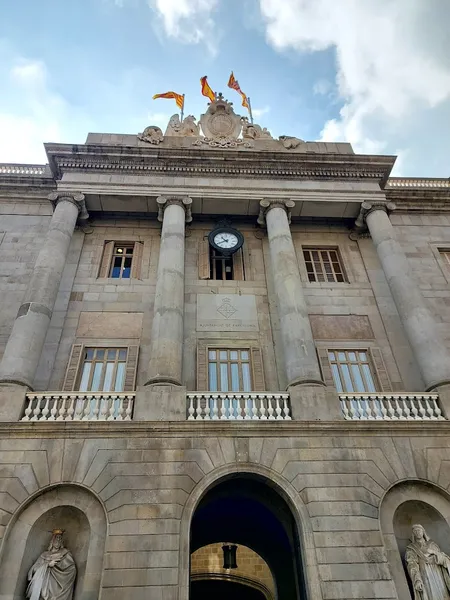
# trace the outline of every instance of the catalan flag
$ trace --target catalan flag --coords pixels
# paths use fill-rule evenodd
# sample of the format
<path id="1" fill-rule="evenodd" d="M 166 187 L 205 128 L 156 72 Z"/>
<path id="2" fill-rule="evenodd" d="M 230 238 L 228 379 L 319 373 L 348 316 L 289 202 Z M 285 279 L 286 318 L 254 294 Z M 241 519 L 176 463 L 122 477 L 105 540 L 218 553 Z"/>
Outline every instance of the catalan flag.
<path id="1" fill-rule="evenodd" d="M 202 96 L 203 95 L 211 100 L 211 102 L 215 101 L 215 94 L 209 85 L 207 81 L 207 76 L 205 76 L 200 79 Z"/>
<path id="2" fill-rule="evenodd" d="M 239 93 L 241 95 L 242 99 L 242 106 L 248 109 L 249 109 L 249 105 L 247 96 L 246 95 L 241 89 L 238 82 L 235 78 L 233 73 L 232 71 L 228 82 L 228 87 L 233 89 Z"/>
<path id="3" fill-rule="evenodd" d="M 184 106 L 184 95 L 171 91 L 168 92 L 154 95 L 153 99 L 163 98 L 164 99 L 175 99 L 177 106 L 181 109 L 179 110 L 183 110 Z"/>

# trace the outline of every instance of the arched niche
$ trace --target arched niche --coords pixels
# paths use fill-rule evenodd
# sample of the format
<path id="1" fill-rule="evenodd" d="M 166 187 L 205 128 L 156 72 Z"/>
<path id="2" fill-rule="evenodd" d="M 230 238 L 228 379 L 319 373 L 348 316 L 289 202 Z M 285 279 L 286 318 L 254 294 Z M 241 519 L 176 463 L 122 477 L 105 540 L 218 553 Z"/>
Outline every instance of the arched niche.
<path id="1" fill-rule="evenodd" d="M 412 525 L 418 523 L 423 525 L 429 535 L 441 548 L 445 553 L 450 554 L 450 497 L 447 492 L 436 486 L 422 481 L 406 481 L 397 484 L 388 491 L 383 499 L 380 509 L 380 522 L 389 565 L 396 587 L 399 600 L 411 600 L 412 597 L 409 578 L 405 569 L 404 558 L 406 547 L 410 541 Z"/>
<path id="2" fill-rule="evenodd" d="M 295 547 L 299 560 L 299 597 L 321 600 L 322 596 L 315 549 L 313 533 L 308 512 L 297 492 L 286 479 L 269 468 L 251 463 L 242 463 L 238 465 L 227 465 L 214 470 L 204 477 L 197 485 L 191 493 L 184 508 L 181 522 L 180 543 L 179 594 L 179 600 L 189 600 L 190 564 L 190 552 L 203 544 L 192 546 L 191 533 L 191 525 L 196 511 L 210 491 L 228 481 L 241 478 L 255 479 L 269 490 L 267 496 L 277 495 L 287 508 L 294 525 L 293 531 Z M 236 543 L 241 543 L 246 545 L 262 556 L 266 561 L 268 557 L 260 549 L 245 541 L 235 539 Z"/>
<path id="3" fill-rule="evenodd" d="M 99 596 L 107 527 L 106 516 L 102 505 L 92 493 L 83 487 L 74 485 L 63 485 L 46 490 L 36 496 L 23 507 L 9 525 L 2 545 L 0 557 L 0 599 L 5 600 L 24 600 L 27 583 L 27 573 L 40 554 L 47 548 L 51 538 L 51 531 L 57 527 L 65 530 L 64 537 L 65 545 L 73 555 L 77 568 L 77 576 L 75 584 L 74 600 L 91 600 Z"/>

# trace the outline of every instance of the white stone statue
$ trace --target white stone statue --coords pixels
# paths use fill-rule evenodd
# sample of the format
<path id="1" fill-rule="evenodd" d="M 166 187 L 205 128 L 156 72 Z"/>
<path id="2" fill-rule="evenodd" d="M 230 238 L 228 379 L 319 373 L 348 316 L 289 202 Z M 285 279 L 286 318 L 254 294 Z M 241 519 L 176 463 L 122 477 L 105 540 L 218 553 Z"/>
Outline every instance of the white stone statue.
<path id="1" fill-rule="evenodd" d="M 76 574 L 76 566 L 73 558 L 69 550 L 64 547 L 63 536 L 63 530 L 55 529 L 52 534 L 52 538 L 47 551 L 43 552 L 31 568 L 28 574 L 28 580 L 29 582 L 26 593 L 26 598 L 32 600 L 72 600 L 73 593 Z"/>
<path id="2" fill-rule="evenodd" d="M 241 117 L 242 127 L 242 134 L 243 138 L 248 139 L 273 139 L 272 136 L 265 126 L 263 129 L 259 124 L 250 123 L 248 117 Z"/>
<path id="3" fill-rule="evenodd" d="M 159 127 L 155 126 L 147 126 L 142 133 L 137 136 L 139 140 L 149 143 L 153 145 L 157 145 L 161 143 L 164 139 L 162 131 Z"/>
<path id="4" fill-rule="evenodd" d="M 406 549 L 405 558 L 408 572 L 413 585 L 415 600 L 450 600 L 450 559 L 445 553 L 441 551 L 438 545 L 430 539 L 422 525 L 416 524 L 412 526 L 412 533 L 411 542 Z"/>
<path id="5" fill-rule="evenodd" d="M 187 136 L 198 137 L 200 134 L 199 125 L 195 122 L 196 118 L 192 115 L 186 116 L 181 122 L 179 115 L 175 114 L 170 119 L 164 136 L 186 137 Z"/>

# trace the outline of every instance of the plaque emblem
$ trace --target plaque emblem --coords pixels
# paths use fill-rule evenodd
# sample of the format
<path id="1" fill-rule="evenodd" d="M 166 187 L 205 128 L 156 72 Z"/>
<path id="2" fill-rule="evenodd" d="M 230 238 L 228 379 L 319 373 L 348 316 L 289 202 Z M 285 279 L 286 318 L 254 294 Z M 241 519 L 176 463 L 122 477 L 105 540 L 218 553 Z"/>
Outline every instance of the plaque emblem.
<path id="1" fill-rule="evenodd" d="M 230 299 L 225 297 L 221 305 L 217 308 L 217 312 L 221 314 L 224 318 L 229 319 L 237 312 L 237 310 L 232 304 Z"/>

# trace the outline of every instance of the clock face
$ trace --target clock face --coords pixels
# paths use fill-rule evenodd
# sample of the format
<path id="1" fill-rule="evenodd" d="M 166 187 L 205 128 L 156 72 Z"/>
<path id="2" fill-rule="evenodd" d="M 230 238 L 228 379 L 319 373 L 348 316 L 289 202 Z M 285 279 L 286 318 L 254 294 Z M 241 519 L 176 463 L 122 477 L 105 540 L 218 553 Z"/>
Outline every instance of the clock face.
<path id="1" fill-rule="evenodd" d="M 214 242 L 219 248 L 224 249 L 231 249 L 238 245 L 239 240 L 237 236 L 233 233 L 229 232 L 218 232 L 214 237 Z"/>

